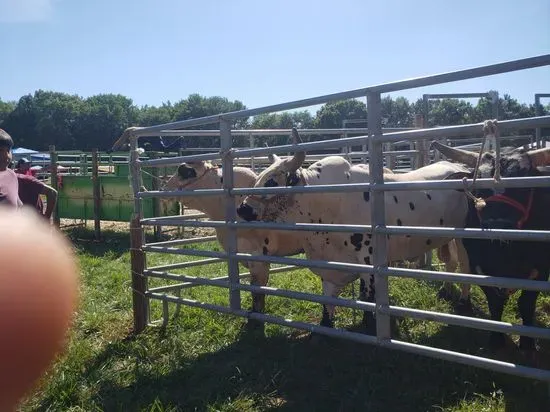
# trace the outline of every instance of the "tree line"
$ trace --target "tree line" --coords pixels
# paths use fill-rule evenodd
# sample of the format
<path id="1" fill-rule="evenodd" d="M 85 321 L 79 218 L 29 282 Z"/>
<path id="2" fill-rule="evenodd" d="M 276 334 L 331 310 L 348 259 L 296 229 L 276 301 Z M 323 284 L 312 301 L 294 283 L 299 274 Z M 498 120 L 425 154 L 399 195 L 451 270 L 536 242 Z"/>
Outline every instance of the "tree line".
<path id="1" fill-rule="evenodd" d="M 167 102 L 159 106 L 136 106 L 129 97 L 118 94 L 100 94 L 86 98 L 59 92 L 38 90 L 33 94 L 24 95 L 17 102 L 0 100 L 0 127 L 12 134 L 17 146 L 41 150 L 48 150 L 49 145 L 55 145 L 58 150 L 89 150 L 93 148 L 106 151 L 128 126 L 149 126 L 245 109 L 247 108 L 240 100 L 231 101 L 226 98 L 217 96 L 209 97 L 193 94 L 175 103 Z M 367 119 L 367 107 L 363 101 L 351 99 L 324 104 L 313 116 L 308 110 L 260 115 L 236 121 L 233 126 L 240 129 L 261 128 L 340 128 L 344 119 Z M 481 98 L 474 105 L 469 101 L 454 99 L 429 100 L 428 126 L 441 125 L 454 125 L 478 122 L 492 118 L 492 104 L 487 98 Z M 388 97 L 382 98 L 382 116 L 385 127 L 413 127 L 415 114 L 422 113 L 422 99 L 412 102 L 403 97 Z M 537 108 L 532 104 L 520 103 L 509 95 L 503 95 L 498 102 L 500 119 L 511 119 L 550 114 L 550 105 Z M 190 137 L 166 144 L 167 150 L 182 147 L 215 147 L 219 145 L 219 138 L 208 138 Z M 288 137 L 272 137 L 263 140 L 270 145 L 286 144 Z M 246 137 L 235 137 L 235 146 L 247 146 Z M 330 138 L 330 136 L 304 136 L 304 140 Z M 201 128 L 212 129 L 216 125 L 209 125 Z M 349 127 L 366 127 L 366 123 Z"/>

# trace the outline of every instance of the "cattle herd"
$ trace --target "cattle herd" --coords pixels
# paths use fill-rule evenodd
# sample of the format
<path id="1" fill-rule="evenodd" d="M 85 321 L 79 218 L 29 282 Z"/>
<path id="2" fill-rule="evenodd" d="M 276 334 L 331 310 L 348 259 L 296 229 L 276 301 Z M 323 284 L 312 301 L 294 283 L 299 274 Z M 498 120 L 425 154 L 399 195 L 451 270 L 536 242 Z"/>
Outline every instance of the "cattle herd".
<path id="1" fill-rule="evenodd" d="M 550 203 L 550 190 L 546 188 L 514 187 L 510 188 L 474 190 L 473 195 L 484 200 L 484 207 L 480 207 L 462 190 L 439 189 L 411 191 L 385 191 L 386 225 L 467 228 L 550 230 L 550 217 L 546 209 Z M 547 281 L 550 268 L 550 253 L 545 253 L 546 242 L 530 241 L 459 238 L 401 235 L 387 235 L 387 257 L 389 262 L 416 258 L 432 250 L 452 250 L 453 254 L 439 253 L 447 258 L 447 271 L 453 271 L 460 264 L 460 272 Z M 246 221 L 367 225 L 371 222 L 371 197 L 369 191 L 338 193 L 295 193 L 235 196 L 235 205 L 239 219 Z M 396 182 L 493 177 L 496 169 L 503 178 L 549 175 L 543 168 L 550 163 L 550 148 L 527 150 L 523 148 L 502 148 L 498 154 L 486 152 L 481 155 L 433 142 L 432 147 L 448 158 L 406 173 L 394 173 L 384 169 L 384 182 Z M 352 233 L 304 231 L 283 231 L 256 229 L 237 229 L 238 252 L 274 256 L 288 256 L 304 252 L 308 259 L 371 265 L 375 246 L 371 233 Z M 258 174 L 245 167 L 234 167 L 234 186 L 239 188 L 258 187 L 327 185 L 370 182 L 369 167 L 363 164 L 351 164 L 341 156 L 328 156 L 306 167 L 302 166 L 306 157 L 305 152 L 298 152 L 286 159 L 270 155 L 271 165 Z M 221 188 L 223 183 L 221 169 L 207 161 L 182 163 L 163 187 L 168 190 Z M 360 300 L 375 301 L 374 275 L 310 268 L 322 278 L 323 295 L 337 297 L 347 284 L 360 277 L 362 286 Z M 202 197 L 181 197 L 181 202 L 187 207 L 201 211 L 214 220 L 224 220 L 223 195 Z M 488 302 L 491 319 L 499 321 L 511 291 L 481 285 Z M 524 326 L 533 324 L 538 291 L 522 290 L 517 303 Z M 269 277 L 269 262 L 245 262 L 251 273 L 251 284 L 265 286 Z M 321 325 L 332 327 L 335 313 L 333 305 L 324 305 Z M 502 333 L 490 332 L 490 347 L 497 350 L 506 343 Z M 253 293 L 252 311 L 264 312 L 265 295 Z M 536 351 L 534 338 L 520 336 L 520 349 L 530 352 Z M 366 312 L 364 320 L 368 333 L 374 333 L 376 319 L 370 312 Z M 467 311 L 470 305 L 469 285 L 462 288 L 461 307 Z M 216 228 L 217 236 L 222 247 L 227 248 L 227 235 L 224 228 Z M 296 141 L 297 133 L 294 128 L 293 135 Z"/>

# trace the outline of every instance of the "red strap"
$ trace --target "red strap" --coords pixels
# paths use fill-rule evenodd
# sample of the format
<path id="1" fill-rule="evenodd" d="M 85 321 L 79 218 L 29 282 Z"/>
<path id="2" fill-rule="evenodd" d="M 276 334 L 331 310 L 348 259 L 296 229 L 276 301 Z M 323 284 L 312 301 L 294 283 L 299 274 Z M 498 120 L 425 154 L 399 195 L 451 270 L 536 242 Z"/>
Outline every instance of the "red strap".
<path id="1" fill-rule="evenodd" d="M 507 196 L 500 194 L 494 195 L 487 198 L 484 202 L 501 202 L 513 207 L 521 212 L 522 216 L 517 223 L 517 228 L 521 229 L 530 216 L 534 194 L 534 189 L 531 189 L 529 196 L 527 205 L 525 206 L 513 199 Z"/>

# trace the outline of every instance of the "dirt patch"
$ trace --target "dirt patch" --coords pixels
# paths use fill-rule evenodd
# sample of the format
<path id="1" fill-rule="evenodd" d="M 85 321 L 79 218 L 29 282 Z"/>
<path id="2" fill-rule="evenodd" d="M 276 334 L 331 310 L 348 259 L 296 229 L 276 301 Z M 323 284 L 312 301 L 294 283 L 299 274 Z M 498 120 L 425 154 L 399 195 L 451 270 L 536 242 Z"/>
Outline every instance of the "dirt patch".
<path id="1" fill-rule="evenodd" d="M 209 236 L 215 235 L 215 231 L 213 228 L 170 226 L 162 226 L 162 234 L 167 237 L 172 238 L 185 238 Z M 129 232 L 129 222 L 120 221 L 101 221 L 100 225 L 102 231 L 121 232 Z M 93 229 L 94 225 L 94 220 L 68 219 L 60 219 L 60 225 L 61 229 L 68 229 L 74 227 L 85 227 Z M 200 214 L 199 210 L 193 210 L 185 209 L 184 215 Z M 145 231 L 152 232 L 154 230 L 152 226 L 147 226 Z"/>

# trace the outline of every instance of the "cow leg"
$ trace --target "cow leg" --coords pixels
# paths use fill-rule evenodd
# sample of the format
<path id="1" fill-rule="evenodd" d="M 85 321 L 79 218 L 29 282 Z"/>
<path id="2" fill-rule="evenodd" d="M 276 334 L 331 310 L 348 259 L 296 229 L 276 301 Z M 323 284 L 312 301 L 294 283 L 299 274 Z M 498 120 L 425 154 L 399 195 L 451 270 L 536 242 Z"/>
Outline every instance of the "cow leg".
<path id="1" fill-rule="evenodd" d="M 540 291 L 522 290 L 521 294 L 518 300 L 518 306 L 521 318 L 524 326 L 533 326 L 534 320 L 534 315 L 536 303 L 539 292 Z M 520 336 L 520 342 L 519 346 L 521 350 L 528 352 L 532 352 L 536 351 L 535 340 L 534 338 L 526 336 Z"/>
<path id="2" fill-rule="evenodd" d="M 440 262 L 444 263 L 446 272 L 454 273 L 458 266 L 458 262 L 456 258 L 456 248 L 452 248 L 454 247 L 453 240 L 437 249 L 437 257 Z M 452 282 L 444 282 L 443 286 L 439 289 L 438 295 L 439 299 L 447 300 L 452 302 L 454 287 Z M 455 253 L 453 256 L 453 251 Z"/>
<path id="3" fill-rule="evenodd" d="M 471 284 L 461 284 L 461 292 L 458 304 L 456 309 L 458 314 L 465 315 L 473 315 L 473 308 L 470 295 L 471 289 Z M 466 250 L 463 244 L 462 239 L 453 239 L 456 247 L 456 252 L 457 262 L 460 268 L 460 273 L 468 273 L 468 269 L 470 268 L 469 258 Z"/>
<path id="4" fill-rule="evenodd" d="M 332 328 L 334 327 L 335 306 L 326 304 L 323 307 L 323 316 L 319 326 L 324 326 Z M 342 290 L 342 286 L 335 285 L 334 283 L 324 280 L 322 282 L 323 293 L 325 296 L 338 297 Z"/>
<path id="5" fill-rule="evenodd" d="M 366 284 L 363 278 L 360 278 L 359 298 L 360 301 L 366 301 L 367 297 L 367 291 Z"/>
<path id="6" fill-rule="evenodd" d="M 501 321 L 503 310 L 508 297 L 507 292 L 493 287 L 481 286 L 486 296 L 490 313 L 491 320 Z M 490 332 L 489 346 L 493 350 L 503 349 L 505 345 L 505 334 L 498 332 Z"/>
<path id="7" fill-rule="evenodd" d="M 360 285 L 361 291 L 359 300 L 374 303 L 376 299 L 375 298 L 375 280 L 374 275 L 369 275 L 369 283 L 365 282 L 365 281 L 361 276 Z M 362 322 L 366 332 L 366 334 L 372 335 L 376 335 L 376 319 L 373 312 L 369 311 L 363 311 L 363 318 Z"/>
<path id="8" fill-rule="evenodd" d="M 250 284 L 256 286 L 266 286 L 269 278 L 269 270 L 270 264 L 265 262 L 246 262 L 251 274 Z M 251 312 L 264 313 L 265 311 L 265 294 L 261 293 L 252 293 L 252 305 Z M 250 318 L 247 323 L 247 328 L 252 330 L 261 329 L 263 330 L 264 322 Z"/>
<path id="9" fill-rule="evenodd" d="M 518 303 L 519 312 L 523 322 L 523 325 L 529 326 L 533 326 L 534 323 L 536 303 L 538 296 L 540 292 L 538 291 L 522 290 Z M 527 352 L 528 356 L 534 356 L 536 350 L 535 339 L 527 336 L 520 336 L 520 343 L 519 345 L 520 349 Z M 540 281 L 548 281 L 549 273 L 537 269 L 533 269 L 530 274 L 529 278 Z"/>

